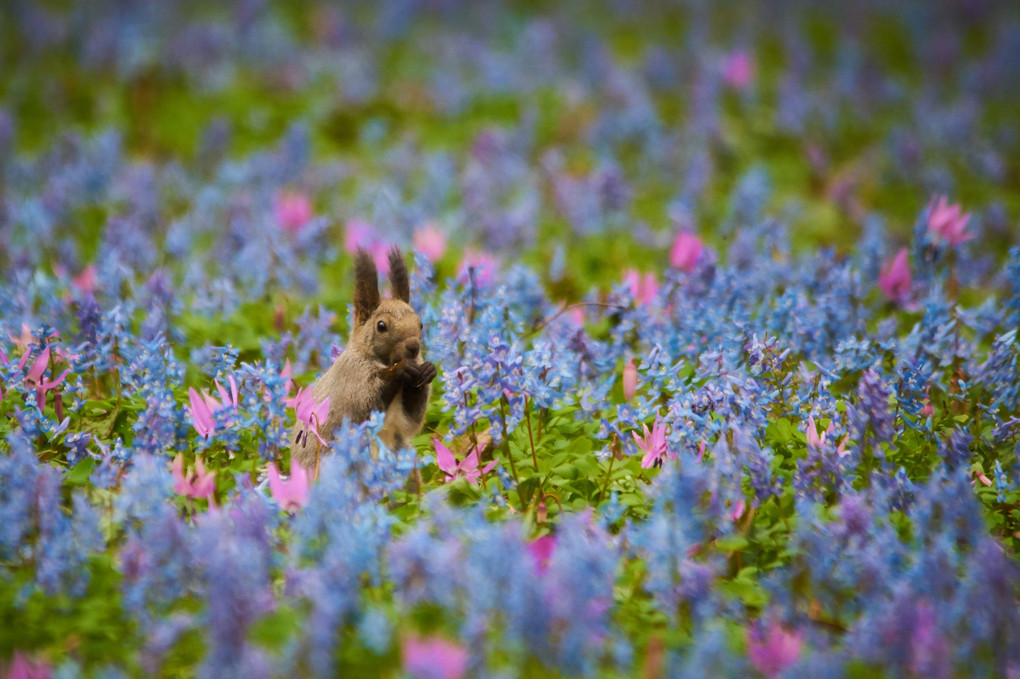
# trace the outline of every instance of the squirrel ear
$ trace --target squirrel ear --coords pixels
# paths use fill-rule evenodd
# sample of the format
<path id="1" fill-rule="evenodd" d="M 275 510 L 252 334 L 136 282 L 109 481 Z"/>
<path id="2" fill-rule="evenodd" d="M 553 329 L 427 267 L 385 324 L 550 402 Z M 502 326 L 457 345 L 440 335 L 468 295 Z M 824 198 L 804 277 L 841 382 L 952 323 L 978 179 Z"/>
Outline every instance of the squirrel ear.
<path id="1" fill-rule="evenodd" d="M 354 294 L 355 316 L 355 324 L 359 326 L 365 323 L 380 303 L 380 295 L 378 287 L 378 272 L 373 258 L 366 250 L 358 248 L 355 259 L 355 289 Z"/>
<path id="2" fill-rule="evenodd" d="M 393 294 L 396 299 L 409 303 L 410 297 L 409 276 L 405 261 L 402 252 L 398 247 L 394 246 L 390 251 L 388 255 L 388 259 L 390 267 L 389 276 Z"/>

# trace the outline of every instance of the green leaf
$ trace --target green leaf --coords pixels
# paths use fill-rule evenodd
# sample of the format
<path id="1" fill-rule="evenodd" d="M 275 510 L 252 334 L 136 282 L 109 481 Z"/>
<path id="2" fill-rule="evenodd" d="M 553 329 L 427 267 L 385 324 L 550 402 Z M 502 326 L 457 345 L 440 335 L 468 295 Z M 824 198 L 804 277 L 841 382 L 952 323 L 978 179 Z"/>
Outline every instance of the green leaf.
<path id="1" fill-rule="evenodd" d="M 722 537 L 715 541 L 715 545 L 719 550 L 727 552 L 734 552 L 739 551 L 748 546 L 749 542 L 745 537 L 735 534 Z"/>
<path id="2" fill-rule="evenodd" d="M 94 468 L 96 462 L 91 458 L 85 458 L 64 476 L 66 483 L 73 485 L 83 485 L 87 483 Z"/>
<path id="3" fill-rule="evenodd" d="M 252 642 L 264 648 L 275 650 L 283 648 L 290 638 L 301 626 L 301 617 L 295 609 L 285 606 L 279 606 L 252 625 L 249 631 L 249 637 Z"/>

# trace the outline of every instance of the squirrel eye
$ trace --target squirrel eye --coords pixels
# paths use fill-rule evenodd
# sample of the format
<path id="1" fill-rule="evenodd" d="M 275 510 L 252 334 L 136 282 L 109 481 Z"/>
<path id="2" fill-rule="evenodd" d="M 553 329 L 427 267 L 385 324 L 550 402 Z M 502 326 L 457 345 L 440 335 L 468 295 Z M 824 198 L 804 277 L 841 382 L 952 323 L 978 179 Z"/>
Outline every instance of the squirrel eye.
<path id="1" fill-rule="evenodd" d="M 385 322 L 380 320 L 377 324 L 377 330 L 380 332 L 386 332 L 387 330 L 387 326 Z"/>

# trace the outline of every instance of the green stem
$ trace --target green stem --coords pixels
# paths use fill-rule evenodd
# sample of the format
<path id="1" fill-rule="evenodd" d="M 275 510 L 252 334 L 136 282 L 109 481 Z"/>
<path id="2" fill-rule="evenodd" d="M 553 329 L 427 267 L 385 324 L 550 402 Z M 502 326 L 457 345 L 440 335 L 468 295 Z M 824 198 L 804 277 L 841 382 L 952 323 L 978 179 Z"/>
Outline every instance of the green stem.
<path id="1" fill-rule="evenodd" d="M 501 447 L 510 465 L 512 475 L 516 484 L 522 515 L 525 510 L 525 505 L 519 479 L 513 457 L 509 447 L 509 443 L 506 423 L 505 406 L 506 396 L 500 396 L 500 413 L 502 424 L 503 437 L 502 438 Z"/>

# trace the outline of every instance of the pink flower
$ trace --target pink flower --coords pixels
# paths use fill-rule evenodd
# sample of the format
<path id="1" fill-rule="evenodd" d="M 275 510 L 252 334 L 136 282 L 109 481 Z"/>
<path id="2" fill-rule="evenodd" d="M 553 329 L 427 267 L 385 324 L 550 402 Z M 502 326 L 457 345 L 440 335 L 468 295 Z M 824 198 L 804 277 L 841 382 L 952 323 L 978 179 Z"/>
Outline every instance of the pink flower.
<path id="1" fill-rule="evenodd" d="M 83 292 L 93 292 L 96 285 L 96 269 L 94 265 L 90 264 L 77 276 L 72 279 L 72 285 Z"/>
<path id="2" fill-rule="evenodd" d="M 437 637 L 420 639 L 412 636 L 403 638 L 402 647 L 402 654 L 405 672 L 416 679 L 461 679 L 466 673 L 468 656 L 467 651 L 456 643 Z"/>
<path id="3" fill-rule="evenodd" d="M 221 399 L 221 408 L 229 405 L 235 408 L 238 406 L 238 392 L 236 383 L 233 376 L 229 376 L 230 391 L 229 395 L 222 385 L 217 381 L 214 382 Z"/>
<path id="4" fill-rule="evenodd" d="M 633 359 L 629 359 L 623 369 L 622 383 L 624 398 L 628 402 L 634 397 L 638 382 L 638 378 L 637 369 Z"/>
<path id="5" fill-rule="evenodd" d="M 286 359 L 284 367 L 279 376 L 287 379 L 286 385 L 286 392 L 288 396 L 295 386 L 292 376 L 293 369 L 290 360 Z"/>
<path id="6" fill-rule="evenodd" d="M 182 454 L 178 454 L 172 464 L 172 472 L 175 482 L 173 489 L 176 493 L 185 497 L 212 499 L 215 489 L 215 472 L 207 472 L 202 457 L 196 457 L 194 471 L 185 475 L 184 463 Z"/>
<path id="7" fill-rule="evenodd" d="M 737 49 L 730 53 L 725 59 L 723 76 L 726 83 L 731 86 L 738 89 L 743 89 L 750 85 L 753 78 L 754 65 L 750 56 L 744 49 Z"/>
<path id="8" fill-rule="evenodd" d="M 583 308 L 575 307 L 570 310 L 570 317 L 573 323 L 578 326 L 583 326 L 585 322 L 585 314 Z"/>
<path id="9" fill-rule="evenodd" d="M 274 215 L 277 223 L 282 229 L 294 235 L 312 219 L 312 208 L 311 201 L 305 193 L 299 192 L 279 192 L 274 201 Z"/>
<path id="10" fill-rule="evenodd" d="M 881 268 L 878 282 L 879 286 L 887 297 L 896 304 L 905 305 L 908 301 L 912 283 L 907 257 L 907 248 L 902 248 L 892 260 L 887 260 Z"/>
<path id="11" fill-rule="evenodd" d="M 483 288 L 488 286 L 493 282 L 498 265 L 497 261 L 494 256 L 488 253 L 469 250 L 465 253 L 458 270 L 457 279 L 459 283 L 466 284 L 469 278 L 469 272 L 473 272 L 473 277 L 476 285 Z"/>
<path id="12" fill-rule="evenodd" d="M 543 573 L 548 569 L 550 560 L 556 545 L 556 539 L 554 535 L 548 534 L 536 539 L 528 543 L 527 547 L 534 560 L 535 565 L 539 573 Z"/>
<path id="13" fill-rule="evenodd" d="M 942 239 L 952 246 L 958 245 L 972 238 L 972 234 L 964 231 L 971 214 L 962 212 L 961 204 L 949 204 L 945 196 L 933 197 L 929 205 L 928 228 L 929 233 Z"/>
<path id="14" fill-rule="evenodd" d="M 637 303 L 642 304 L 649 304 L 653 302 L 658 291 L 658 284 L 653 273 L 647 273 L 642 276 L 638 271 L 631 269 L 624 271 L 623 280 L 629 287 L 632 296 Z"/>
<path id="15" fill-rule="evenodd" d="M 458 463 L 454 455 L 438 438 L 434 438 L 433 443 L 437 457 L 437 464 L 441 471 L 446 473 L 445 481 L 449 482 L 460 477 L 467 479 L 471 483 L 476 484 L 480 482 L 481 475 L 487 473 L 496 466 L 498 460 L 493 460 L 479 471 L 478 447 L 473 448 L 466 456 L 462 462 Z"/>
<path id="16" fill-rule="evenodd" d="M 25 378 L 29 381 L 35 383 L 39 383 L 45 370 L 48 365 L 51 353 L 50 349 L 47 345 L 39 354 L 33 362 L 32 365 L 25 374 Z M 30 352 L 26 352 L 19 362 L 19 367 L 23 369 Z"/>
<path id="17" fill-rule="evenodd" d="M 688 273 L 692 271 L 701 254 L 703 247 L 702 241 L 696 236 L 686 231 L 680 233 L 675 239 L 670 252 L 670 262 L 672 266 Z"/>
<path id="18" fill-rule="evenodd" d="M 12 335 L 8 334 L 13 343 L 17 346 L 22 348 L 26 348 L 35 341 L 31 331 L 27 324 L 22 323 L 22 332 L 20 336 L 16 337 Z"/>
<path id="19" fill-rule="evenodd" d="M 355 254 L 359 247 L 368 249 L 375 240 L 375 233 L 373 227 L 366 222 L 356 219 L 352 219 L 347 222 L 344 235 L 344 246 L 346 251 L 350 254 Z"/>
<path id="20" fill-rule="evenodd" d="M 215 430 L 215 423 L 213 417 L 213 412 L 222 406 L 205 392 L 198 392 L 193 388 L 189 386 L 189 398 L 190 404 L 188 410 L 195 429 L 201 437 L 208 438 Z"/>
<path id="21" fill-rule="evenodd" d="M 20 651 L 16 651 L 13 656 L 3 675 L 4 679 L 50 679 L 52 672 L 50 667 L 45 663 L 31 661 L 28 656 Z"/>
<path id="22" fill-rule="evenodd" d="M 430 262 L 437 262 L 443 255 L 446 248 L 446 236 L 431 222 L 422 226 L 415 230 L 413 238 L 413 245 L 415 250 L 425 255 Z"/>
<path id="23" fill-rule="evenodd" d="M 745 637 L 750 661 L 755 668 L 770 679 L 795 662 L 799 656 L 801 649 L 801 634 L 797 632 L 790 632 L 778 623 L 770 623 L 768 629 L 762 634 L 760 624 L 756 623 L 746 633 Z"/>
<path id="24" fill-rule="evenodd" d="M 36 387 L 36 402 L 41 411 L 46 405 L 46 393 L 62 384 L 70 370 L 64 370 L 56 379 L 45 380 L 43 376 L 49 364 L 51 356 L 51 348 L 47 345 L 34 360 L 25 374 L 25 380 Z M 23 370 L 27 362 L 30 352 L 26 351 L 19 360 L 18 367 Z"/>
<path id="25" fill-rule="evenodd" d="M 676 459 L 676 455 L 668 450 L 668 445 L 665 439 L 666 431 L 666 425 L 657 417 L 650 433 L 646 424 L 642 424 L 644 433 L 643 437 L 634 432 L 631 433 L 639 449 L 645 452 L 640 466 L 647 469 L 654 466 L 661 467 L 665 458 Z"/>
<path id="26" fill-rule="evenodd" d="M 732 521 L 736 521 L 743 515 L 746 508 L 746 502 L 744 498 L 740 498 L 733 506 L 733 508 L 730 513 L 730 517 Z"/>
<path id="27" fill-rule="evenodd" d="M 832 433 L 834 428 L 834 423 L 830 422 L 828 428 L 819 436 L 813 416 L 809 416 L 806 426 L 806 436 L 808 447 L 816 452 L 820 452 L 824 450 L 829 446 L 828 435 Z M 836 448 L 836 453 L 840 458 L 850 453 L 845 449 L 850 434 L 847 434 Z"/>
<path id="28" fill-rule="evenodd" d="M 282 509 L 292 512 L 307 505 L 308 491 L 308 477 L 307 472 L 302 465 L 292 460 L 290 467 L 290 478 L 286 481 L 282 479 L 275 463 L 270 463 L 267 468 L 270 487 L 274 499 Z"/>
<path id="29" fill-rule="evenodd" d="M 308 426 L 323 445 L 327 444 L 319 432 L 320 426 L 326 422 L 329 413 L 330 397 L 326 397 L 323 401 L 317 403 L 310 388 L 305 389 L 299 389 L 295 397 L 286 400 L 285 404 L 295 410 L 297 419 Z"/>

